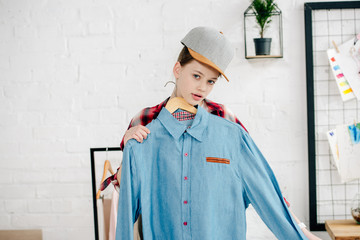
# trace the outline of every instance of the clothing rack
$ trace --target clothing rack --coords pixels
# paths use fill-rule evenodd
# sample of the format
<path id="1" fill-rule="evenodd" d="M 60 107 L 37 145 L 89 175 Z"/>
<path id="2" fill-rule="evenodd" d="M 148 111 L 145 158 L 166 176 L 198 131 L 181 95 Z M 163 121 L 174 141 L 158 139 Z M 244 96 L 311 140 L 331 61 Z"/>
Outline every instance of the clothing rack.
<path id="1" fill-rule="evenodd" d="M 90 148 L 91 171 L 92 184 L 93 202 L 93 208 L 94 222 L 95 240 L 99 240 L 98 218 L 98 212 L 96 194 L 98 189 L 96 186 L 96 180 L 95 161 L 96 161 L 95 156 L 95 152 L 104 152 L 117 151 L 121 151 L 120 147 L 109 147 L 107 148 Z"/>

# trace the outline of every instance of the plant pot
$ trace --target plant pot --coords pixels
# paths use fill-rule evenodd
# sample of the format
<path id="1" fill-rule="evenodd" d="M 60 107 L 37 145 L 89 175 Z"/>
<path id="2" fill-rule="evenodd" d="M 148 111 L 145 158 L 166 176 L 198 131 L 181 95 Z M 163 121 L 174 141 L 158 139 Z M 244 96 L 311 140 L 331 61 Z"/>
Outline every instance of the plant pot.
<path id="1" fill-rule="evenodd" d="M 254 38 L 255 49 L 256 55 L 270 55 L 271 44 L 272 38 Z"/>

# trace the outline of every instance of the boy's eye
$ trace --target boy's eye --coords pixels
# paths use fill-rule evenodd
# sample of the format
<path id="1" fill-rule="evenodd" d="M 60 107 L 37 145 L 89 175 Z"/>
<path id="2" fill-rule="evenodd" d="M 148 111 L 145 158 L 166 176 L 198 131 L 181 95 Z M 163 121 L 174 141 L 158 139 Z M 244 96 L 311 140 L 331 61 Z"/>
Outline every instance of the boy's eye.
<path id="1" fill-rule="evenodd" d="M 199 75 L 195 74 L 193 75 L 195 79 L 199 79 L 201 77 Z"/>
<path id="2" fill-rule="evenodd" d="M 208 83 L 211 85 L 215 84 L 217 82 L 213 80 L 209 80 Z"/>

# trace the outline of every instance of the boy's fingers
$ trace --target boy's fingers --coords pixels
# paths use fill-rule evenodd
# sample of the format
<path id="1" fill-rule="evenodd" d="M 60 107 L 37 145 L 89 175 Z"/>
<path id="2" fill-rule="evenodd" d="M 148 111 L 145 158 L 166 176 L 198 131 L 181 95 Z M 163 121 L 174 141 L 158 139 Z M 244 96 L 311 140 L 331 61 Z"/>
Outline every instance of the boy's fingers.
<path id="1" fill-rule="evenodd" d="M 148 135 L 150 132 L 150 130 L 144 126 L 141 125 L 141 129 L 144 130 Z"/>
<path id="2" fill-rule="evenodd" d="M 140 140 L 138 136 L 134 135 L 132 138 L 139 142 L 140 142 Z M 131 138 L 130 137 L 130 139 L 131 139 Z"/>
<path id="3" fill-rule="evenodd" d="M 147 134 L 149 134 L 143 130 L 140 130 L 139 132 L 143 137 L 145 140 L 147 138 Z"/>
<path id="4" fill-rule="evenodd" d="M 139 132 L 135 133 L 136 138 L 137 136 L 137 141 L 140 142 L 144 141 L 143 140 L 143 136 L 139 133 L 137 133 Z"/>

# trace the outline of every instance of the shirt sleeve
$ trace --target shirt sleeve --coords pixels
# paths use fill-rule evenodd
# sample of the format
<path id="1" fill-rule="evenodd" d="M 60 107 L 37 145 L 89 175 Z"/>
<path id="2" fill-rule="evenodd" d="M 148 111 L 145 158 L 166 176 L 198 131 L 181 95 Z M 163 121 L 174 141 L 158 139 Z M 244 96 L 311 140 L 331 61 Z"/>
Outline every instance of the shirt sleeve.
<path id="1" fill-rule="evenodd" d="M 121 176 L 118 211 L 117 219 L 116 234 L 116 240 L 128 240 L 133 239 L 134 233 L 134 224 L 138 217 L 140 212 L 139 195 L 140 197 L 139 190 L 139 182 L 137 176 L 135 158 L 130 143 L 129 146 L 125 147 L 123 157 L 123 161 Z"/>
<path id="2" fill-rule="evenodd" d="M 264 157 L 249 135 L 244 131 L 243 131 L 240 154 L 241 158 L 240 170 L 243 180 L 246 196 L 263 221 L 275 235 L 279 239 L 308 239 L 303 233 L 293 218 L 287 206 L 281 193 L 280 188 L 272 170 Z"/>

